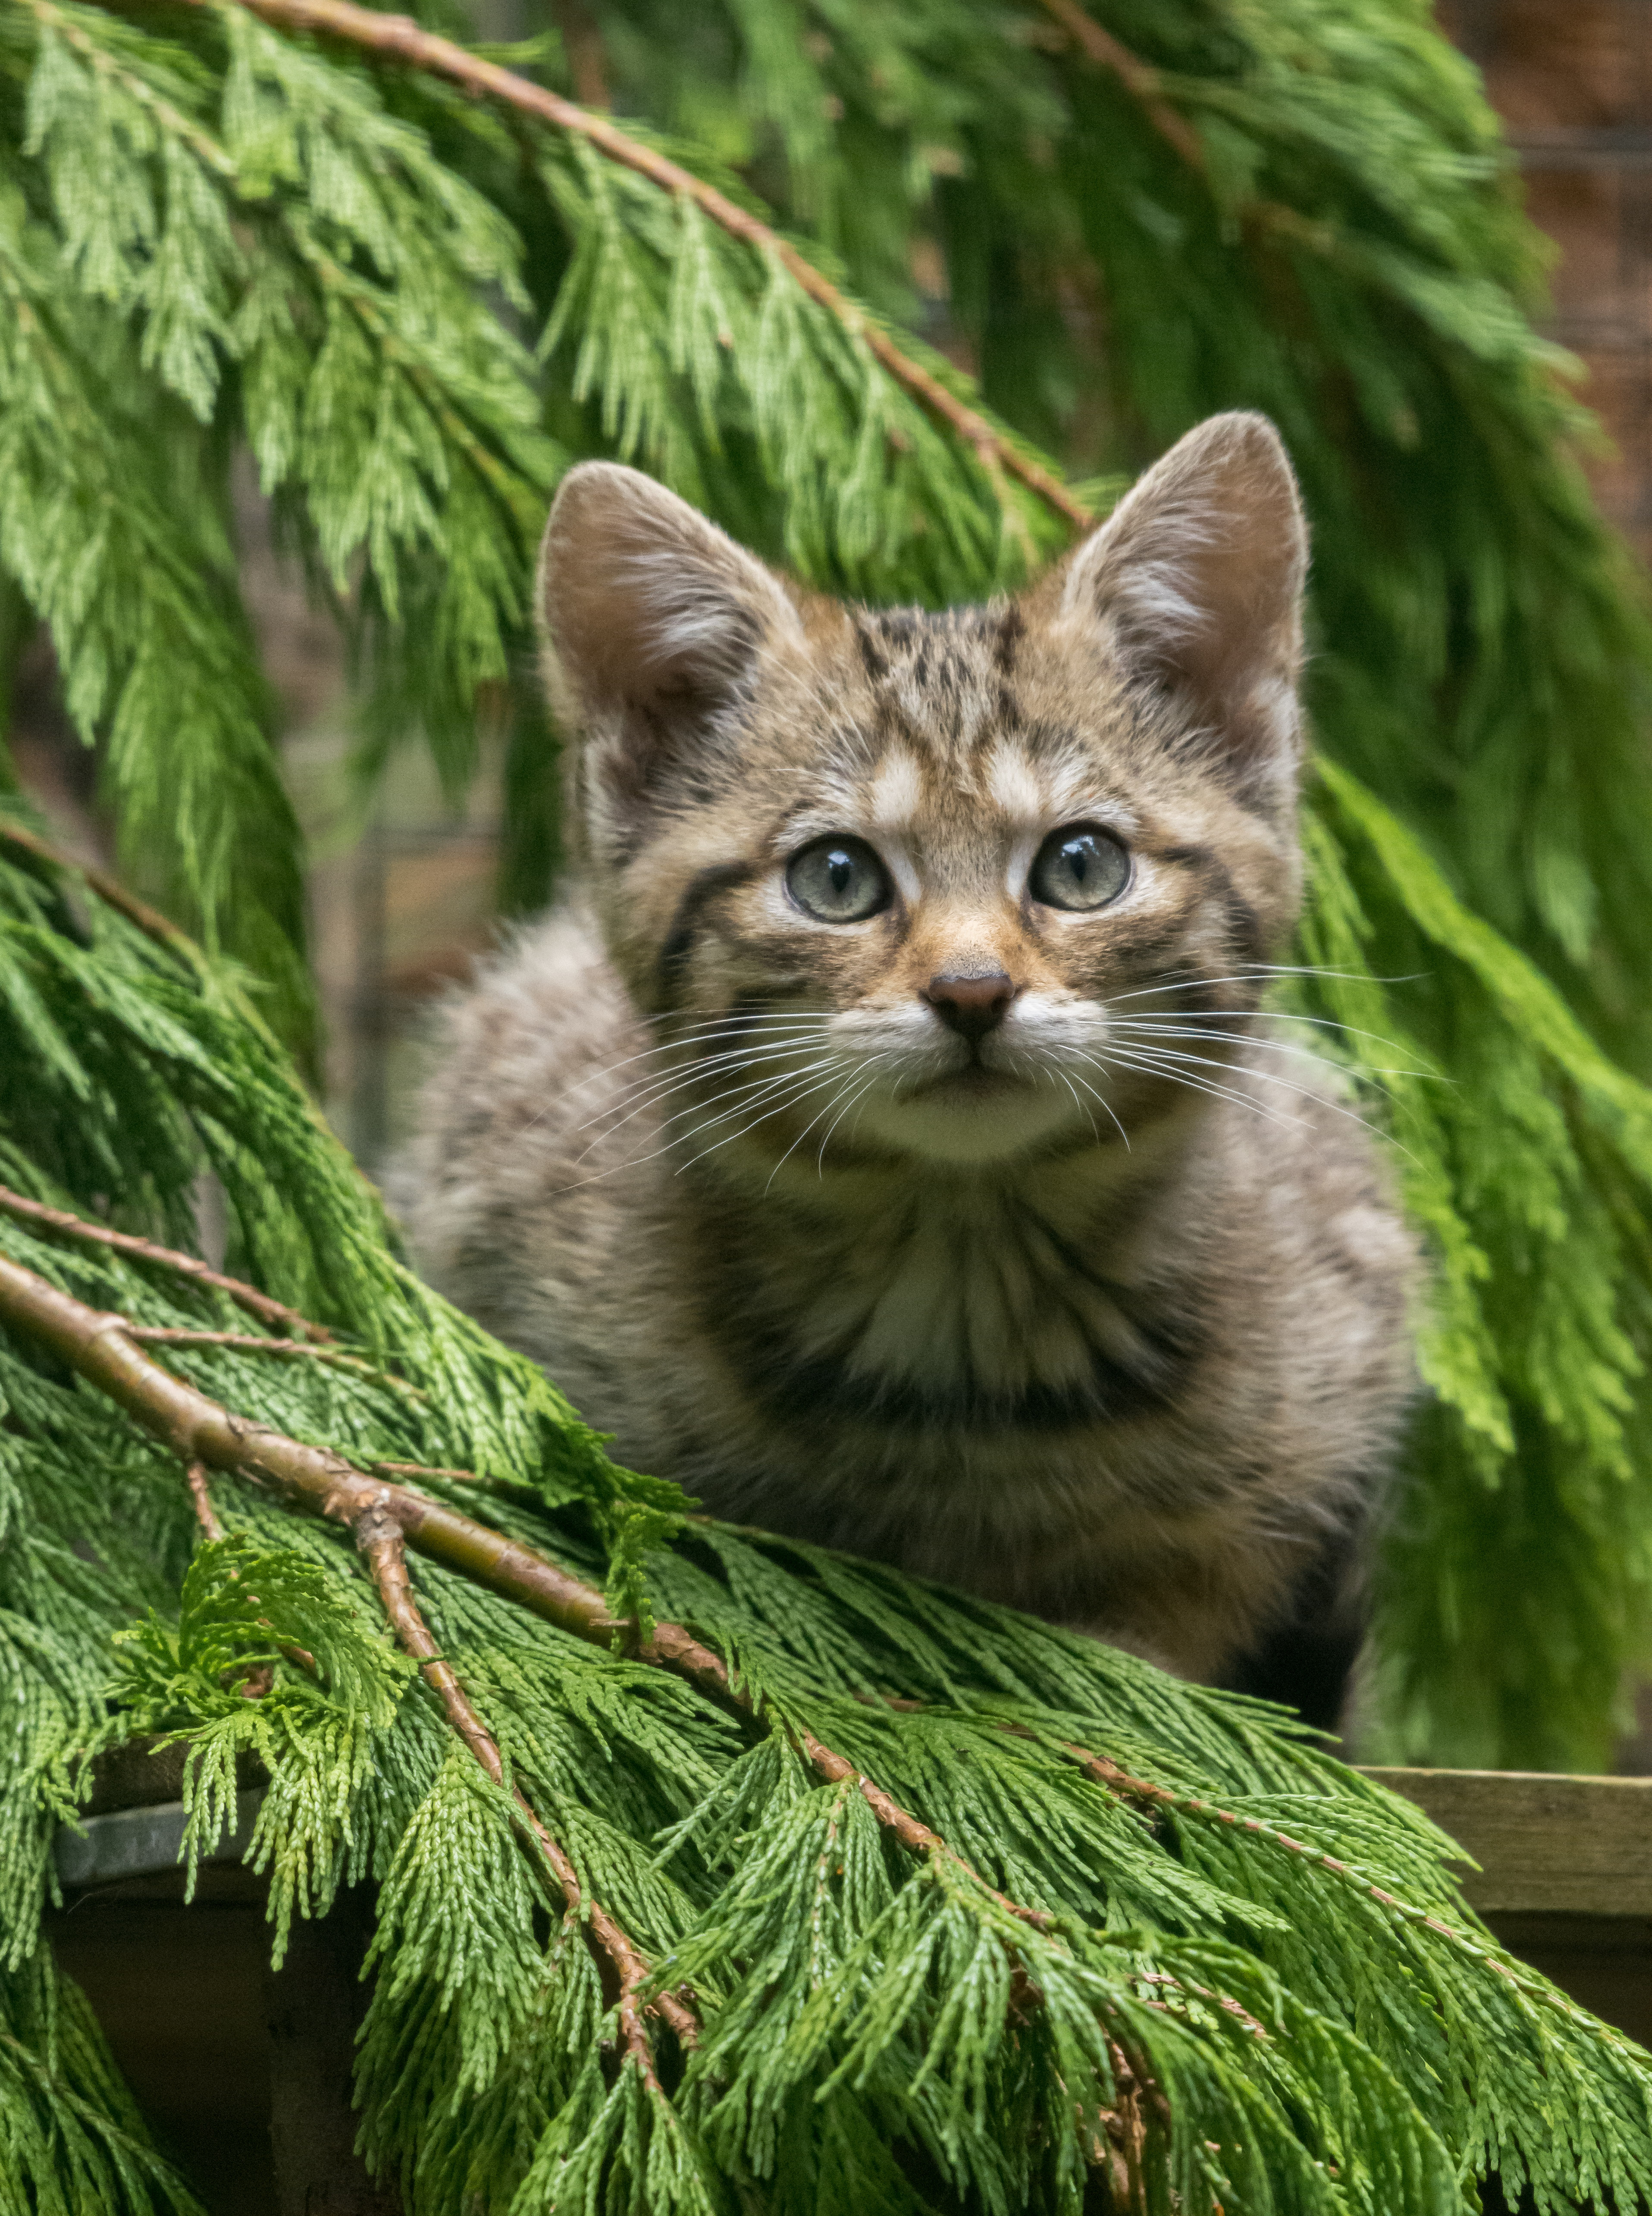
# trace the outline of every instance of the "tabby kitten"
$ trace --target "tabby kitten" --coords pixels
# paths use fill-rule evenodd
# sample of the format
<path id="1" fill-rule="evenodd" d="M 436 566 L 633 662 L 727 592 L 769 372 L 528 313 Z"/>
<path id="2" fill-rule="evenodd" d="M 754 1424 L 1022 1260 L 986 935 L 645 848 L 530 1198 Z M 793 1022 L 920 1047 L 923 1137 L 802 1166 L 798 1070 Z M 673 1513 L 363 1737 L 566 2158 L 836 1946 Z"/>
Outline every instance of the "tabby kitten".
<path id="1" fill-rule="evenodd" d="M 540 580 L 551 686 L 574 744 L 570 804 L 584 889 L 496 961 L 449 1010 L 412 1160 L 410 1228 L 434 1282 L 550 1370 L 629 1464 L 675 1476 L 718 1513 L 882 1558 L 1098 1634 L 1196 1678 L 1270 1692 L 1329 1722 L 1359 1635 L 1349 1573 L 1409 1390 L 1404 1316 L 1414 1258 L 1372 1144 L 1323 1067 L 1256 1010 L 1299 903 L 1298 675 L 1306 537 L 1289 463 L 1266 420 L 1229 414 L 1187 436 L 1065 563 L 1018 599 L 937 615 L 835 605 L 779 578 L 644 475 L 589 463 L 564 482 L 546 532 Z"/>

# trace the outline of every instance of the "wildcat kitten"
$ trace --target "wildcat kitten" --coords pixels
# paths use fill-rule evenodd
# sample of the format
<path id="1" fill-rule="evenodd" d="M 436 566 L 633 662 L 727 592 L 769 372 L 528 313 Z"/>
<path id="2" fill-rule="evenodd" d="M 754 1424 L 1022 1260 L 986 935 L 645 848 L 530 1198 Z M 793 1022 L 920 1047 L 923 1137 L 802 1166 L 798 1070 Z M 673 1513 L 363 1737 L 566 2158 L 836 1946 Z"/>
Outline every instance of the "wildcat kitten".
<path id="1" fill-rule="evenodd" d="M 570 473 L 547 526 L 540 585 L 551 684 L 574 744 L 570 804 L 584 890 L 495 962 L 449 1010 L 412 1160 L 413 1240 L 435 1283 L 548 1369 L 629 1464 L 675 1476 L 716 1512 L 885 1559 L 1125 1643 L 1192 1677 L 1267 1691 L 1331 1722 L 1359 1634 L 1350 1567 L 1409 1394 L 1404 1311 L 1415 1260 L 1371 1144 L 1322 1067 L 1255 1011 L 1299 902 L 1298 674 L 1306 538 L 1288 461 L 1264 419 L 1230 414 L 1184 438 L 1067 561 L 1017 600 L 938 615 L 835 605 L 780 580 L 648 477 L 601 463 Z"/>

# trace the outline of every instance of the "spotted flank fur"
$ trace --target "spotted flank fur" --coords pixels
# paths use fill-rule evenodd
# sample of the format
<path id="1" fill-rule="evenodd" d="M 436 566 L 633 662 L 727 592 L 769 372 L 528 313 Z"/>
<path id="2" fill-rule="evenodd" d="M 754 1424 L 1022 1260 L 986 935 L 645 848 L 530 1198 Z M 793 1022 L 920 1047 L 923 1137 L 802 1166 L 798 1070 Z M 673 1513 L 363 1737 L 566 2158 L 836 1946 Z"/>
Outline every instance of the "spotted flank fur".
<path id="1" fill-rule="evenodd" d="M 1411 1386 L 1404 1318 L 1415 1264 L 1375 1146 L 1302 1027 L 1258 1013 L 1299 902 L 1298 676 L 1306 540 L 1290 467 L 1271 426 L 1245 415 L 1217 417 L 1183 440 L 1065 563 L 1019 599 L 939 614 L 851 607 L 801 593 L 639 473 L 591 463 L 566 478 L 548 526 L 540 581 L 550 685 L 570 737 L 570 803 L 581 889 L 447 1006 L 404 1183 L 416 1247 L 434 1281 L 552 1373 L 628 1463 L 675 1476 L 718 1513 L 885 1558 L 1125 1643 L 1191 1677 L 1273 1692 L 1330 1721 L 1358 1640 L 1358 1559 Z"/>

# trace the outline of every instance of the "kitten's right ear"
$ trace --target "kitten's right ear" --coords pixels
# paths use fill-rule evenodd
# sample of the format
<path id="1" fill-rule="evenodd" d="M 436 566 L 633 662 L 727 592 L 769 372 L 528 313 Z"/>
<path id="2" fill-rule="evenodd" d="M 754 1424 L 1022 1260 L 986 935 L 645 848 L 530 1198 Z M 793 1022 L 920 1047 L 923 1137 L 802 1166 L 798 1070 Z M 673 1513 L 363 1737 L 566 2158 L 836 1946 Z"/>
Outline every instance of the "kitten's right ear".
<path id="1" fill-rule="evenodd" d="M 581 739 L 579 802 L 597 851 L 621 848 L 666 775 L 717 740 L 719 720 L 737 699 L 766 644 L 803 642 L 798 612 L 778 578 L 680 498 L 638 471 L 596 461 L 578 465 L 565 477 L 552 509 L 540 557 L 537 597 L 547 651 L 547 675 L 559 711 Z"/>
<path id="2" fill-rule="evenodd" d="M 1199 750 L 1248 792 L 1284 804 L 1292 802 L 1303 745 L 1295 685 L 1303 652 L 1302 604 L 1308 551 L 1305 524 L 1291 467 L 1276 429 L 1260 415 L 1236 412 L 1211 418 L 1187 434 L 1137 483 L 1071 559 L 1060 589 L 1063 620 L 1106 632 L 1125 669 L 1168 689 L 1184 704 Z"/>

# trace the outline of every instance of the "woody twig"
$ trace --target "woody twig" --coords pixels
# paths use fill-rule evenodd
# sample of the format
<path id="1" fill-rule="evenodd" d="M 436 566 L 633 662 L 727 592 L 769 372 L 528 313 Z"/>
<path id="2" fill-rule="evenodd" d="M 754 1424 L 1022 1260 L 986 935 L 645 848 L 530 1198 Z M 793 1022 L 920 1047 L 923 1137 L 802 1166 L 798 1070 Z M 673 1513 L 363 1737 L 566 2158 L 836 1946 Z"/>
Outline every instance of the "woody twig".
<path id="1" fill-rule="evenodd" d="M 399 1642 L 439 1696 L 452 1727 L 493 1783 L 508 1786 L 502 1751 L 471 1702 L 452 1664 L 442 1657 L 420 1610 L 408 1575 L 402 1530 L 392 1504 L 393 1487 L 384 1484 L 353 1517 L 356 1544 L 366 1559 L 385 1613 Z M 666 1991 L 644 2001 L 651 1967 L 612 1916 L 595 1899 L 585 1899 L 575 1866 L 518 1787 L 509 1786 L 522 1827 L 542 1857 L 560 1892 L 570 1918 L 583 1922 L 617 1985 L 616 2004 L 621 2047 L 651 2085 L 659 2085 L 653 2043 L 644 2016 L 650 2009 L 668 2022 L 685 2047 L 696 2043 L 700 2027 L 693 2011 L 676 1995 Z"/>
<path id="2" fill-rule="evenodd" d="M 491 1776 L 497 1752 L 411 1606 L 402 1551 L 408 1547 L 490 1588 L 606 1652 L 626 1627 L 610 1615 L 603 1595 L 547 1558 L 444 1504 L 381 1476 L 367 1475 L 331 1450 L 302 1442 L 231 1412 L 158 1363 L 133 1335 L 126 1318 L 95 1310 L 10 1259 L 0 1256 L 0 1319 L 50 1348 L 185 1462 L 231 1472 L 302 1509 L 362 1532 L 386 1611 L 442 1699 L 457 1731 Z M 981 1889 L 1005 1916 L 1044 1936 L 1056 1933 L 1058 1920 L 1047 1911 L 1014 1901 L 993 1887 L 947 1841 L 804 1727 L 783 1727 L 804 1760 L 824 1781 L 852 1784 L 881 1825 L 915 1856 L 954 1872 Z M 671 1670 L 708 1696 L 767 1728 L 773 1727 L 749 1692 L 733 1684 L 724 1662 L 680 1624 L 663 1621 L 627 1650 L 638 1660 Z M 621 1993 L 637 1991 L 623 1936 L 614 1932 L 612 1952 L 596 1926 L 595 1903 L 586 1918 L 620 1977 Z M 1113 2040 L 1150 2107 L 1163 2099 L 1116 2035 Z M 1017 2005 L 1037 2004 L 1038 1991 L 1018 1963 Z M 524 1811 L 560 1884 L 564 1876 L 531 1810 Z M 670 2022 L 678 2002 L 662 1993 L 648 2003 Z"/>
<path id="3" fill-rule="evenodd" d="M 199 1284 L 223 1292 L 249 1313 L 270 1324 L 286 1327 L 294 1338 L 316 1345 L 331 1344 L 334 1334 L 293 1308 L 237 1279 L 214 1270 L 196 1257 L 54 1208 L 0 1185 L 0 1210 L 15 1218 L 88 1243 L 103 1246 L 140 1261 L 158 1265 Z M 256 1342 L 267 1351 L 280 1341 L 260 1340 Z M 46 855 L 52 853 L 39 842 L 28 842 Z M 5 836 L 15 835 L 8 825 Z"/>

